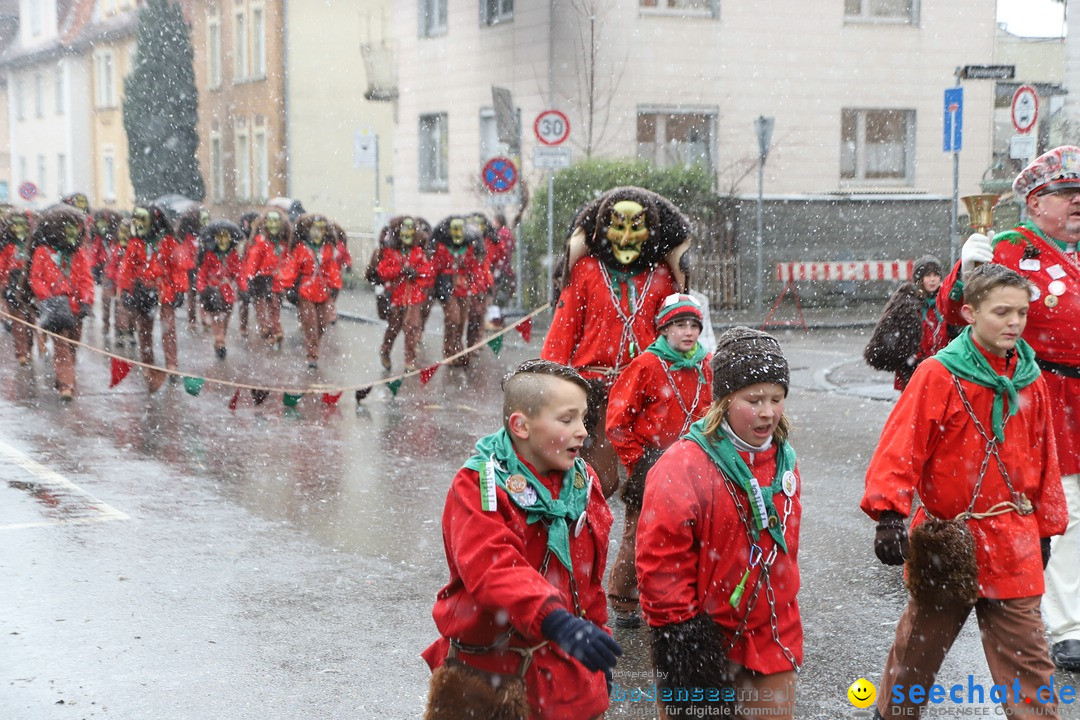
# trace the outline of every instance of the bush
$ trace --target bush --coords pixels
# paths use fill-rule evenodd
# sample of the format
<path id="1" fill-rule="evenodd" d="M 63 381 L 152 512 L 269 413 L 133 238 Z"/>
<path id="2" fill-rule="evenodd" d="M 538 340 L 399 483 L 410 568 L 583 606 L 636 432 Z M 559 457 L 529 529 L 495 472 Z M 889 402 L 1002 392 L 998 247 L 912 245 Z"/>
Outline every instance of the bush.
<path id="1" fill-rule="evenodd" d="M 708 222 L 715 211 L 716 198 L 712 175 L 702 166 L 662 168 L 646 161 L 609 159 L 589 159 L 554 174 L 554 209 L 553 262 L 558 262 L 573 219 L 582 206 L 613 187 L 632 185 L 654 191 L 668 198 L 690 217 L 696 227 Z M 532 201 L 522 226 L 522 274 L 523 302 L 526 307 L 536 307 L 549 298 L 547 283 L 547 240 L 548 184 L 544 181 L 532 194 Z"/>

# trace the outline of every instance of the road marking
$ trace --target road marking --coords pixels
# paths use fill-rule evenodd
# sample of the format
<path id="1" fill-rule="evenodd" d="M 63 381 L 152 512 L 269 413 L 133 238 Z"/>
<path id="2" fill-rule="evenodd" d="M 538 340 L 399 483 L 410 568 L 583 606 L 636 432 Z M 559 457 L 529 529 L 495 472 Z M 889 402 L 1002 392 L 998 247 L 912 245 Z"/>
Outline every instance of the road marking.
<path id="1" fill-rule="evenodd" d="M 20 451 L 0 441 L 0 453 L 37 479 L 32 481 L 8 480 L 9 487 L 28 490 L 38 499 L 47 504 L 62 516 L 53 520 L 0 525 L 0 530 L 50 526 L 64 524 L 83 524 L 130 519 L 126 514 L 97 499 L 59 474 L 35 461 Z"/>

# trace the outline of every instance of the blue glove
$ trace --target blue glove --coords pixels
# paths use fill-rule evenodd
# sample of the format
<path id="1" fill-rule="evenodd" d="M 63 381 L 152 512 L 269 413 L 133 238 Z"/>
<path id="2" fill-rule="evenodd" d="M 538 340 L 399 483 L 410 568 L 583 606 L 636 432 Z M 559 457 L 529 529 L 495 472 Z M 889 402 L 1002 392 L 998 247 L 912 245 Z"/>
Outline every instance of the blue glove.
<path id="1" fill-rule="evenodd" d="M 600 627 L 590 621 L 576 617 L 565 610 L 559 609 L 550 613 L 542 622 L 541 629 L 543 635 L 553 641 L 568 654 L 578 660 L 590 671 L 611 671 L 622 651 L 617 642 Z"/>

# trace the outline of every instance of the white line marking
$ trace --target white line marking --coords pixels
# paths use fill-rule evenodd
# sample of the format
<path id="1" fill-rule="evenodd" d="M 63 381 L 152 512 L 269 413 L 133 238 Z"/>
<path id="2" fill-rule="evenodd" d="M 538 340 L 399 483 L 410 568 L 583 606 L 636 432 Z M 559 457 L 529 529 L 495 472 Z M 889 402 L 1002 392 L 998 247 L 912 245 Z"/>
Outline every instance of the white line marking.
<path id="1" fill-rule="evenodd" d="M 67 524 L 85 524 L 130 519 L 126 514 L 97 499 L 61 475 L 37 462 L 18 450 L 0 441 L 0 452 L 33 476 L 35 476 L 49 486 L 61 488 L 71 495 L 81 496 L 88 508 L 99 513 L 94 517 L 78 517 L 48 521 L 0 525 L 0 530 Z"/>

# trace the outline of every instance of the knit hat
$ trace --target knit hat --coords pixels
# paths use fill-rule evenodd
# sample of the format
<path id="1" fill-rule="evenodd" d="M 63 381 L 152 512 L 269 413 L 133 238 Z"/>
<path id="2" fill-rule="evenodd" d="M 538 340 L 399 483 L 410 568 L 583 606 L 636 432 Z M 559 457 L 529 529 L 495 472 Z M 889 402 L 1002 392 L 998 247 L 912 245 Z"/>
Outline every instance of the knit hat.
<path id="1" fill-rule="evenodd" d="M 934 256 L 927 255 L 916 260 L 913 265 L 913 281 L 917 286 L 927 274 L 933 274 L 942 275 L 942 269 L 940 261 Z"/>
<path id="2" fill-rule="evenodd" d="M 1052 192 L 1059 189 L 1080 188 L 1080 147 L 1072 146 L 1062 146 L 1053 149 L 1038 157 L 1019 173 L 1012 185 L 1014 194 L 1024 203 L 1033 192 Z"/>
<path id="3" fill-rule="evenodd" d="M 700 303 L 690 295 L 684 294 L 671 294 L 664 299 L 663 304 L 655 319 L 655 327 L 658 332 L 662 331 L 665 327 L 681 319 L 688 318 L 695 320 L 700 328 L 704 329 L 703 316 Z"/>
<path id="4" fill-rule="evenodd" d="M 713 374 L 713 401 L 718 400 L 745 387 L 759 383 L 773 382 L 783 386 L 786 394 L 789 386 L 789 365 L 776 339 L 767 333 L 739 325 L 719 335 L 711 363 Z"/>

